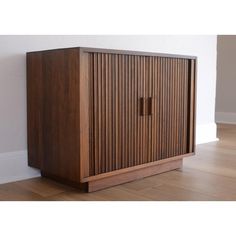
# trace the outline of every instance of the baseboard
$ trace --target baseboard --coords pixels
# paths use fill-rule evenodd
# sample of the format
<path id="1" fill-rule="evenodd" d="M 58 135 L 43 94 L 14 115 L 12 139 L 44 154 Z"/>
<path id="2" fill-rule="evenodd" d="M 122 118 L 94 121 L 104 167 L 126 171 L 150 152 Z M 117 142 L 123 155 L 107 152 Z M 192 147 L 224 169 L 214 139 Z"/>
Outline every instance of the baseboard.
<path id="1" fill-rule="evenodd" d="M 210 124 L 205 124 L 197 125 L 196 132 L 196 144 L 201 144 L 211 142 L 217 141 L 219 140 L 216 135 L 217 135 L 217 128 L 215 123 L 208 123 Z"/>
<path id="2" fill-rule="evenodd" d="M 236 124 L 236 113 L 222 112 L 216 112 L 216 113 L 215 117 L 216 123 L 231 124 Z"/>
<path id="3" fill-rule="evenodd" d="M 23 150 L 25 151 L 20 151 L 4 153 L 0 153 L 0 184 L 17 181 L 30 178 L 39 177 L 40 175 L 40 171 L 36 169 L 29 167 L 28 168 L 27 159 L 27 151 Z"/>

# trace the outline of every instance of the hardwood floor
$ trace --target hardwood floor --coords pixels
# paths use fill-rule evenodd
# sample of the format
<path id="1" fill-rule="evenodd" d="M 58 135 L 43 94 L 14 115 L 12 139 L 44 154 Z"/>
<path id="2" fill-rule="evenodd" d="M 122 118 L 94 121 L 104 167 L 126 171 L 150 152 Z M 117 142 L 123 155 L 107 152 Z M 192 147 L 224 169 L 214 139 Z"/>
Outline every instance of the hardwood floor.
<path id="1" fill-rule="evenodd" d="M 92 193 L 87 193 L 81 192 L 71 187 L 66 186 L 45 178 L 38 178 L 0 185 L 0 200 L 89 200 L 101 201 L 108 200 L 133 200 L 137 201 L 142 200 L 182 200 L 186 201 L 193 200 L 236 200 L 236 125 L 224 125 L 222 124 L 218 126 L 218 136 L 221 141 L 198 145 L 197 148 L 197 153 L 195 157 L 186 158 L 182 169 L 177 170 L 150 177 Z"/>

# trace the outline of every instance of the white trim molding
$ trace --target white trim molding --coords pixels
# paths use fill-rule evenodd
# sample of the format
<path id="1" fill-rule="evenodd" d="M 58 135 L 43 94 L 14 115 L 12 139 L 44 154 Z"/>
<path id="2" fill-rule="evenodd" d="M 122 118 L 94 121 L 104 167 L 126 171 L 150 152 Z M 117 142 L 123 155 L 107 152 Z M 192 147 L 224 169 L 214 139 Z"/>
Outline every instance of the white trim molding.
<path id="1" fill-rule="evenodd" d="M 224 112 L 216 112 L 215 119 L 216 119 L 216 123 L 231 124 L 236 124 L 236 113 Z"/>
<path id="2" fill-rule="evenodd" d="M 0 184 L 5 183 L 17 181 L 30 178 L 39 177 L 40 175 L 40 171 L 36 169 L 29 167 L 28 168 L 27 159 L 27 151 L 23 150 L 23 151 L 10 152 L 4 153 L 0 153 Z"/>
<path id="3" fill-rule="evenodd" d="M 201 144 L 211 142 L 218 141 L 219 139 L 217 137 L 217 128 L 215 123 L 211 123 L 207 124 L 201 124 L 197 125 L 196 132 L 196 144 Z"/>

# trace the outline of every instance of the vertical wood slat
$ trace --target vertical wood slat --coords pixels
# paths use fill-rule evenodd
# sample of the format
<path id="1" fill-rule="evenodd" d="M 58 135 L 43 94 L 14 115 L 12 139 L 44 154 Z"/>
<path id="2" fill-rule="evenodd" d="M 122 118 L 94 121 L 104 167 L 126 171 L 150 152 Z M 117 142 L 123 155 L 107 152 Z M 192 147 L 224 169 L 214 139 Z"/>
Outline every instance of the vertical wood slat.
<path id="1" fill-rule="evenodd" d="M 131 82 L 131 92 L 132 90 L 131 97 L 131 103 L 133 104 L 131 113 L 132 131 L 132 136 L 134 136 L 133 141 L 133 146 L 132 153 L 133 157 L 131 160 L 131 166 L 137 165 L 136 164 L 137 155 L 136 152 L 136 133 L 135 135 L 136 129 L 136 99 L 136 83 L 135 58 L 134 56 L 131 56 L 131 79 L 130 84 Z"/>
<path id="2" fill-rule="evenodd" d="M 124 125 L 124 140 L 125 156 L 124 154 L 125 163 L 124 167 L 128 167 L 129 166 L 130 156 L 128 152 L 128 148 L 131 148 L 129 141 L 130 140 L 129 133 L 130 135 L 129 125 L 130 127 L 129 116 L 129 103 L 130 105 L 129 96 L 129 70 L 129 64 L 128 55 L 125 55 L 124 62 L 125 74 L 124 79 L 125 77 L 124 90 L 125 94 L 124 99 L 124 107 L 125 111 L 124 112 L 125 116 Z"/>
<path id="3" fill-rule="evenodd" d="M 140 90 L 141 84 L 140 79 L 141 81 L 141 66 L 140 57 L 136 57 L 137 61 L 136 65 L 137 77 L 137 97 L 138 101 L 136 105 L 137 109 L 137 136 L 136 146 L 137 150 L 137 160 L 136 164 L 138 165 L 142 163 L 141 156 L 142 156 L 141 149 L 141 127 L 140 120 L 141 118 L 138 114 L 140 114 L 140 112 L 139 108 L 140 108 L 139 104 L 140 98 L 143 94 L 141 94 Z"/>
<path id="4" fill-rule="evenodd" d="M 125 168 L 125 132 L 125 126 L 124 128 L 125 122 L 125 90 L 124 92 L 125 84 L 125 73 L 124 69 L 125 63 L 124 59 L 125 55 L 121 55 L 121 76 L 120 78 L 121 82 L 121 86 L 120 88 L 121 92 L 120 101 L 121 101 L 120 105 L 120 109 L 121 113 L 120 115 L 121 117 L 120 130 L 121 136 L 120 134 L 121 150 L 121 168 Z"/>
<path id="5" fill-rule="evenodd" d="M 89 119 L 90 127 L 90 137 L 93 137 L 94 135 L 95 130 L 94 127 L 94 109 L 95 111 L 94 104 L 94 92 L 90 92 L 90 98 L 91 98 L 89 102 L 90 110 L 90 115 Z M 94 149 L 95 143 L 94 145 L 95 140 L 90 138 L 89 153 L 90 151 L 89 171 L 90 169 L 89 174 L 92 175 L 95 171 L 95 154 Z M 89 55 L 90 65 L 89 77 L 90 77 L 89 83 L 90 87 L 90 91 L 94 91 L 94 83 L 95 85 L 94 78 L 94 56 L 95 55 L 91 54 Z"/>
<path id="6" fill-rule="evenodd" d="M 149 91 L 151 91 L 150 93 L 150 97 L 152 97 L 152 101 L 153 100 L 151 105 L 152 113 L 153 113 L 150 119 L 152 120 L 149 123 L 149 130 L 151 130 L 151 135 L 150 133 L 151 139 L 151 146 L 150 157 L 150 161 L 154 161 L 154 135 L 156 127 L 156 116 L 154 110 L 154 105 L 156 101 L 155 86 L 154 82 L 155 80 L 155 71 L 154 62 L 155 58 L 153 57 L 151 57 L 150 60 L 150 69 L 151 79 L 151 83 L 149 87 Z M 153 128 L 152 126 L 153 123 Z"/>
<path id="7" fill-rule="evenodd" d="M 99 152 L 98 145 L 99 140 L 98 131 L 97 126 L 98 128 L 98 99 L 97 86 L 98 88 L 97 74 L 98 76 L 97 69 L 97 53 L 94 53 L 93 56 L 93 72 L 94 70 L 93 78 L 92 82 L 94 83 L 93 88 L 93 92 L 91 92 L 93 95 L 93 99 L 94 115 L 93 119 L 94 137 L 93 136 L 94 142 L 94 158 L 92 155 L 92 159 L 90 156 L 90 161 L 94 159 L 94 175 L 99 173 L 99 166 L 98 162 L 99 158 L 98 156 Z M 93 172 L 93 170 L 90 170 L 91 175 Z M 90 79 L 91 81 L 91 78 Z"/>
<path id="8" fill-rule="evenodd" d="M 140 156 L 139 146 L 138 139 L 139 141 L 140 128 L 138 124 L 139 124 L 139 115 L 138 117 L 139 111 L 139 103 L 138 105 L 139 99 L 139 86 L 138 79 L 139 73 L 138 68 L 138 57 L 135 57 L 135 61 L 134 65 L 135 69 L 135 101 L 134 106 L 135 104 L 135 127 L 137 134 L 135 138 L 135 165 L 138 165 L 139 163 L 139 154 Z"/>
<path id="9" fill-rule="evenodd" d="M 187 112 L 188 114 L 187 108 L 188 94 L 187 90 L 188 92 L 188 86 L 187 84 L 188 80 L 187 75 L 188 77 L 188 63 L 187 65 L 188 61 L 186 60 L 184 60 L 184 112 L 183 110 L 184 118 L 184 122 L 183 139 L 184 153 L 187 153 L 187 134 L 188 136 L 187 131 Z"/>
<path id="10" fill-rule="evenodd" d="M 178 85 L 177 76 L 177 59 L 173 59 L 172 61 L 173 63 L 172 67 L 173 91 L 173 151 L 172 149 L 173 153 L 172 154 L 173 156 L 176 155 L 177 151 L 177 83 Z"/>
<path id="11" fill-rule="evenodd" d="M 182 147 L 181 143 L 182 137 L 181 132 L 182 128 L 181 121 L 182 121 L 181 116 L 181 94 L 182 96 L 181 87 L 182 89 L 181 82 L 181 59 L 179 59 L 178 67 L 179 77 L 178 84 L 179 82 L 179 97 L 178 101 L 179 99 L 178 104 L 179 104 L 178 111 L 178 116 L 179 124 L 178 122 L 179 130 L 179 143 L 178 141 L 179 145 L 179 154 L 183 153 L 182 152 Z"/>
<path id="12" fill-rule="evenodd" d="M 105 128 L 106 132 L 105 141 L 105 172 L 108 172 L 109 170 L 109 116 L 110 112 L 109 105 L 109 101 L 110 99 L 108 94 L 109 84 L 109 67 L 108 54 L 105 54 L 105 60 L 104 64 L 105 76 L 105 112 L 104 117 L 105 115 Z"/>
<path id="13" fill-rule="evenodd" d="M 110 131 L 112 139 L 111 146 L 111 170 L 114 170 L 116 166 L 116 136 L 113 132 L 116 128 L 116 106 L 116 79 L 115 61 L 115 56 L 110 55 L 111 60 L 110 73 L 111 86 L 111 90 L 109 96 L 110 98 L 111 96 L 111 127 Z"/>
<path id="14" fill-rule="evenodd" d="M 152 82 L 153 77 L 152 72 L 152 59 L 151 57 L 147 57 L 146 59 L 147 63 L 146 68 L 147 88 L 147 101 L 149 102 L 154 99 L 153 98 L 152 87 L 153 87 Z M 154 126 L 152 119 L 153 121 L 153 117 L 151 114 L 147 119 L 147 131 L 148 129 L 147 136 L 147 157 L 147 162 L 151 162 L 152 160 L 152 145 L 153 147 L 152 138 L 152 130 L 151 125 L 153 124 Z M 149 106 L 153 104 L 148 104 L 148 108 L 147 106 L 148 112 L 152 111 L 152 110 Z M 151 99 L 151 100 L 148 99 L 152 98 Z"/>
<path id="15" fill-rule="evenodd" d="M 117 169 L 120 169 L 121 167 L 121 161 L 119 159 L 121 156 L 122 155 L 121 150 L 121 135 L 119 123 L 121 122 L 121 112 L 120 108 L 121 104 L 120 100 L 121 94 L 121 78 L 120 80 L 121 74 L 121 56 L 119 55 L 117 55 L 117 71 L 118 69 L 117 78 L 117 92 L 118 90 L 117 99 L 117 113 L 116 111 L 117 119 L 116 124 L 117 142 L 117 150 L 116 161 Z"/>
<path id="16" fill-rule="evenodd" d="M 181 129 L 180 128 L 179 123 L 180 125 L 180 116 L 179 112 L 180 108 L 180 98 L 179 100 L 180 96 L 180 59 L 177 59 L 177 105 L 175 106 L 177 106 L 176 110 L 177 108 L 177 130 Z M 177 153 L 179 156 L 181 152 L 180 147 L 181 149 L 180 145 L 180 141 L 181 135 L 180 137 L 180 132 L 177 132 L 177 146 L 178 148 Z"/>
<path id="17" fill-rule="evenodd" d="M 116 95 L 117 91 L 116 86 L 117 81 L 116 76 L 116 72 L 115 65 L 116 61 L 116 56 L 114 56 L 110 55 L 111 59 L 111 88 L 110 95 L 112 102 L 111 106 L 112 106 L 111 114 L 112 116 L 112 129 L 110 130 L 112 138 L 111 149 L 112 160 L 111 163 L 111 168 L 112 170 L 116 169 L 116 133 L 113 131 L 116 130 Z"/>
<path id="18" fill-rule="evenodd" d="M 102 167 L 102 133 L 101 135 L 102 127 L 102 120 L 101 122 L 102 116 L 102 112 L 101 105 L 102 101 L 101 86 L 101 80 L 102 66 L 101 61 L 102 55 L 100 54 L 98 54 L 98 72 L 97 70 L 98 76 L 98 84 L 97 82 L 98 88 L 98 98 L 97 96 L 98 102 L 98 164 L 99 174 Z"/>
<path id="19" fill-rule="evenodd" d="M 115 137 L 116 137 L 115 148 L 116 152 L 115 153 L 115 169 L 118 169 L 119 167 L 119 133 L 119 125 L 118 127 L 119 121 L 119 59 L 118 55 L 115 55 L 115 74 L 115 85 L 116 83 L 115 89 L 114 91 L 116 95 L 115 98 L 116 98 L 115 101 L 116 101 L 115 104 Z"/>
<path id="20" fill-rule="evenodd" d="M 165 75 L 164 81 L 165 86 L 164 89 L 164 95 L 163 99 L 164 103 L 164 126 L 165 128 L 163 133 L 164 139 L 164 158 L 167 158 L 168 156 L 168 107 L 169 109 L 168 104 L 168 58 L 165 58 L 165 64 L 164 62 L 165 70 Z"/>
<path id="21" fill-rule="evenodd" d="M 145 116 L 143 116 L 143 140 L 142 138 L 143 152 L 142 163 L 146 163 L 147 161 L 147 147 L 146 143 L 147 137 L 147 115 L 146 117 L 147 111 L 147 93 L 148 81 L 146 73 L 147 72 L 146 63 L 146 57 L 142 57 L 143 61 L 143 80 L 142 78 L 143 86 L 143 94 L 144 100 L 145 112 Z"/>
<path id="22" fill-rule="evenodd" d="M 101 92 L 101 104 L 100 102 L 101 109 L 101 132 L 100 136 L 101 142 L 101 168 L 103 174 L 106 170 L 105 171 L 106 163 L 106 146 L 105 142 L 106 134 L 106 122 L 105 103 L 105 98 L 106 82 L 105 63 L 105 54 L 101 54 L 101 76 L 100 80 L 101 88 L 100 86 Z"/>
<path id="23" fill-rule="evenodd" d="M 167 158 L 169 157 L 170 145 L 169 138 L 170 138 L 169 134 L 170 130 L 170 90 L 169 92 L 170 84 L 170 68 L 169 66 L 170 60 L 171 59 L 167 58 L 166 63 L 166 98 L 165 96 L 166 104 L 166 114 L 165 112 L 166 120 L 166 132 L 165 130 L 166 136 L 166 154 L 165 158 Z"/>
<path id="24" fill-rule="evenodd" d="M 148 106 L 149 88 L 150 79 L 149 70 L 149 57 L 145 57 L 144 59 L 145 63 L 144 67 L 145 69 L 145 82 L 144 80 L 145 86 L 145 90 L 146 108 L 146 114 L 148 114 Z M 144 140 L 145 152 L 145 163 L 150 162 L 149 153 L 149 135 L 150 131 L 149 129 L 148 122 L 150 118 L 150 116 L 146 116 L 145 119 L 145 136 Z"/>
<path id="25" fill-rule="evenodd" d="M 107 136 L 108 153 L 107 156 L 108 164 L 107 171 L 111 170 L 112 168 L 112 141 L 113 137 L 112 132 L 112 101 L 113 99 L 111 95 L 112 87 L 112 81 L 114 81 L 110 79 L 111 77 L 111 56 L 109 53 L 107 56 L 107 94 L 106 92 L 107 100 L 107 113 L 108 119 L 107 124 L 108 122 L 107 129 L 108 129 Z"/>
<path id="26" fill-rule="evenodd" d="M 126 113 L 125 110 L 125 101 L 126 97 L 125 92 L 125 55 L 121 55 L 121 72 L 122 70 L 121 77 L 121 94 L 120 98 L 121 102 L 121 108 L 120 106 L 121 112 L 121 121 L 122 119 L 121 126 L 121 148 L 122 152 L 121 157 L 122 157 L 121 166 L 123 168 L 125 168 L 125 139 L 126 141 L 125 132 L 125 122 L 126 124 L 125 117 Z"/>
<path id="27" fill-rule="evenodd" d="M 163 136 L 162 136 L 164 128 L 163 121 L 163 58 L 160 58 L 160 71 L 159 73 L 160 77 L 160 82 L 159 99 L 160 101 L 158 105 L 159 105 L 158 107 L 160 120 L 159 127 L 160 127 L 159 131 L 160 143 L 159 149 L 160 148 L 159 154 L 160 153 L 159 159 L 162 159 L 163 155 Z"/>
<path id="28" fill-rule="evenodd" d="M 173 153 L 173 93 L 174 95 L 173 86 L 173 81 L 172 64 L 173 60 L 171 59 L 169 59 L 169 115 L 168 113 L 169 119 L 169 136 L 168 140 L 169 144 L 169 153 L 168 157 L 172 157 Z"/>
<path id="29" fill-rule="evenodd" d="M 127 107 L 128 113 L 128 118 L 129 120 L 127 130 L 128 128 L 128 136 L 127 152 L 128 158 L 128 167 L 132 166 L 133 162 L 133 149 L 134 151 L 133 142 L 133 134 L 132 134 L 134 130 L 133 129 L 133 123 L 134 123 L 132 119 L 133 115 L 133 108 L 132 110 L 133 104 L 133 100 L 134 94 L 133 96 L 132 82 L 131 77 L 132 79 L 132 56 L 128 56 L 128 80 L 127 78 L 128 82 L 127 95 L 128 99 L 127 103 L 128 109 Z"/>
<path id="30" fill-rule="evenodd" d="M 166 82 L 167 84 L 166 75 L 167 67 L 166 60 L 168 59 L 164 58 L 163 57 L 162 70 L 162 103 L 162 113 L 163 111 L 162 117 L 162 121 L 163 129 L 161 133 L 162 139 L 162 158 L 165 158 L 166 156 L 166 111 L 167 107 L 166 102 Z"/>
<path id="31" fill-rule="evenodd" d="M 153 108 L 153 116 L 152 121 L 154 124 L 152 134 L 152 161 L 154 161 L 156 160 L 156 156 L 157 140 L 155 136 L 155 135 L 157 128 L 158 125 L 157 118 L 158 115 L 156 111 L 156 103 L 158 102 L 157 95 L 158 88 L 157 86 L 156 69 L 157 71 L 156 64 L 156 59 L 154 56 L 152 59 L 152 76 L 153 74 L 152 83 L 152 88 L 153 104 L 152 110 Z"/>
<path id="32" fill-rule="evenodd" d="M 156 124 L 156 129 L 154 129 L 155 133 L 154 134 L 153 140 L 154 144 L 154 151 L 153 156 L 154 161 L 157 161 L 160 157 L 160 134 L 159 136 L 160 128 L 160 107 L 159 109 L 160 100 L 159 96 L 160 92 L 160 72 L 159 74 L 160 68 L 160 58 L 156 58 L 155 56 L 154 61 L 154 70 L 155 74 L 154 79 L 154 90 L 155 94 L 154 105 L 154 111 L 153 111 L 155 115 L 154 117 L 155 117 L 154 121 Z"/>
<path id="33" fill-rule="evenodd" d="M 147 147 L 146 143 L 147 139 L 147 119 L 146 115 L 142 117 L 143 121 L 142 120 L 143 126 L 143 130 L 142 128 L 143 133 L 142 142 L 142 147 L 143 152 L 142 157 L 142 163 L 146 163 L 147 161 Z M 148 82 L 146 72 L 146 57 L 142 57 L 143 65 L 143 77 L 142 81 L 143 85 L 143 95 L 145 103 L 145 115 L 147 112 L 147 102 L 146 104 L 147 98 L 147 92 Z"/>
<path id="34" fill-rule="evenodd" d="M 172 135 L 172 156 L 175 156 L 176 150 L 176 142 L 175 138 L 176 134 L 176 107 L 175 105 L 176 99 L 175 95 L 176 96 L 175 92 L 176 86 L 175 67 L 176 69 L 176 59 L 173 59 L 172 62 L 172 94 L 172 108 L 173 106 L 172 115 L 172 130 L 173 128 Z"/>
<path id="35" fill-rule="evenodd" d="M 139 154 L 140 152 L 139 160 L 139 164 L 143 163 L 143 136 L 144 138 L 143 131 L 143 117 L 139 116 L 139 125 L 137 126 L 140 126 L 139 142 Z M 140 68 L 140 71 L 138 73 L 139 77 L 138 81 L 139 85 L 139 92 L 138 92 L 140 97 L 143 98 L 144 98 L 143 87 L 143 80 L 144 82 L 143 73 L 143 57 L 140 57 L 138 68 Z"/>
<path id="36" fill-rule="evenodd" d="M 161 122 L 161 114 L 160 110 L 161 104 L 161 100 L 162 82 L 161 73 L 162 63 L 161 58 L 158 58 L 157 65 L 157 85 L 158 86 L 157 89 L 158 92 L 156 96 L 157 96 L 157 100 L 158 100 L 156 104 L 156 109 L 155 109 L 157 116 L 157 121 L 158 119 L 156 134 L 155 136 L 157 141 L 157 145 L 156 160 L 162 159 L 161 158 L 161 127 L 162 129 Z"/>

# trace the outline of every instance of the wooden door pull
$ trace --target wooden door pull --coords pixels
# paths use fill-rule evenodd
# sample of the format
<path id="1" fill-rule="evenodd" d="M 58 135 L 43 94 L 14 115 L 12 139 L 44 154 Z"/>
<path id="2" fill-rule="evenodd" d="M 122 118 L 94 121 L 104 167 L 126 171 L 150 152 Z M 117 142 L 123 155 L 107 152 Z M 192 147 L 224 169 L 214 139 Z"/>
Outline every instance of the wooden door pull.
<path id="1" fill-rule="evenodd" d="M 140 116 L 144 116 L 145 114 L 145 100 L 142 96 L 139 100 L 140 100 L 139 105 L 140 103 Z"/>
<path id="2" fill-rule="evenodd" d="M 153 111 L 152 104 L 153 98 L 152 97 L 148 97 L 148 115 L 152 115 Z"/>

